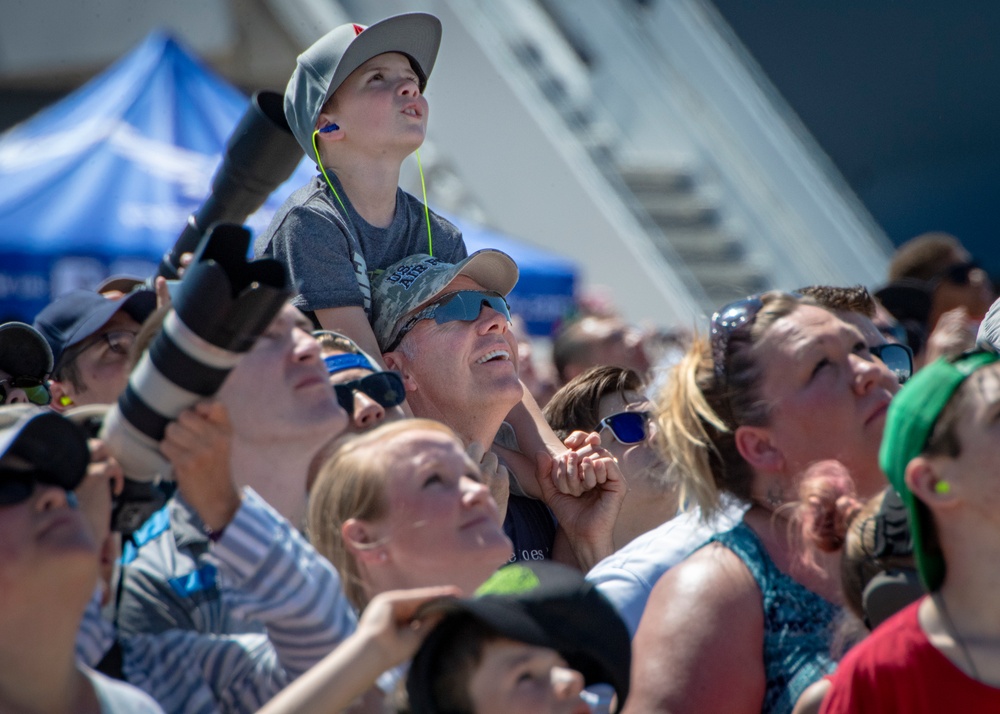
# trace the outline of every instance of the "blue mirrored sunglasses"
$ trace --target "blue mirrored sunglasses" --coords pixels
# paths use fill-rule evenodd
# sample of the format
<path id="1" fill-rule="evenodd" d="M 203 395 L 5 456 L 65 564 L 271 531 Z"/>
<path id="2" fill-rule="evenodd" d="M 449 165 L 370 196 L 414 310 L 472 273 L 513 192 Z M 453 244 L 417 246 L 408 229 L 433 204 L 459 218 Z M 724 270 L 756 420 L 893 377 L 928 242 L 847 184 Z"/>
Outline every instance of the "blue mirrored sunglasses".
<path id="1" fill-rule="evenodd" d="M 405 389 L 400 375 L 395 371 L 374 372 L 364 377 L 341 384 L 335 384 L 334 388 L 338 402 L 345 410 L 349 416 L 353 416 L 355 391 L 361 391 L 384 408 L 390 408 L 398 405 L 405 400 Z"/>
<path id="2" fill-rule="evenodd" d="M 896 376 L 901 385 L 913 375 L 913 352 L 907 345 L 888 343 L 883 345 L 869 347 L 871 354 L 881 360 Z"/>
<path id="3" fill-rule="evenodd" d="M 451 321 L 472 321 L 478 318 L 484 305 L 488 306 L 505 317 L 509 323 L 511 317 L 508 304 L 502 296 L 495 292 L 473 291 L 458 291 L 444 296 L 439 300 L 428 305 L 407 321 L 399 331 L 386 352 L 394 351 L 406 335 L 421 320 L 433 318 L 438 325 Z"/>
<path id="4" fill-rule="evenodd" d="M 647 438 L 647 424 L 651 413 L 647 411 L 626 411 L 613 414 L 606 417 L 599 422 L 597 430 L 609 429 L 616 440 L 623 445 L 629 445 L 641 442 Z"/>

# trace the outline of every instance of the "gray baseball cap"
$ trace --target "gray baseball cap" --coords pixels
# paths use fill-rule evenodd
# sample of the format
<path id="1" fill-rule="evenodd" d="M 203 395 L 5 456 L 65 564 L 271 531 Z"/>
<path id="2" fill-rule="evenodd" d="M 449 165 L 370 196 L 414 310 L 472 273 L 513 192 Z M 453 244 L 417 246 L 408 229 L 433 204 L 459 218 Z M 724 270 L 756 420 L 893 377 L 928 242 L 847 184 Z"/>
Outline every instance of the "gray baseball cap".
<path id="1" fill-rule="evenodd" d="M 516 263 L 506 254 L 496 249 L 479 250 L 455 265 L 426 254 L 413 254 L 392 265 L 372 282 L 373 327 L 380 349 L 385 350 L 393 341 L 402 318 L 439 294 L 459 275 L 469 276 L 487 290 L 507 296 L 517 282 L 519 273 Z"/>
<path id="2" fill-rule="evenodd" d="M 440 21 L 435 16 L 424 13 L 408 13 L 387 18 L 369 26 L 350 23 L 333 29 L 299 55 L 284 95 L 284 112 L 293 134 L 308 156 L 313 156 L 312 138 L 322 107 L 352 72 L 373 57 L 389 52 L 398 52 L 407 56 L 420 78 L 421 93 L 434 66 L 440 43 L 442 30 Z"/>
<path id="3" fill-rule="evenodd" d="M 43 380 L 47 378 L 53 369 L 53 355 L 48 343 L 41 333 L 29 325 L 19 322 L 11 322 L 0 325 L 0 369 L 15 377 L 31 377 Z"/>

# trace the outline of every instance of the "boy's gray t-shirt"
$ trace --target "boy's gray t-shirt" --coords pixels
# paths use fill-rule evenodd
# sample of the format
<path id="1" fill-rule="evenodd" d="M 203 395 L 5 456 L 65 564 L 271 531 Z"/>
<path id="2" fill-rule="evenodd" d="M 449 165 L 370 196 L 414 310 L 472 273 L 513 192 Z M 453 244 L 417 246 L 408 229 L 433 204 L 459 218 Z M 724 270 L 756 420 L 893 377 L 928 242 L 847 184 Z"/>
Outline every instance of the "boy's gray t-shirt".
<path id="1" fill-rule="evenodd" d="M 428 253 L 427 223 L 422 202 L 401 189 L 397 189 L 395 216 L 388 228 L 373 227 L 355 211 L 335 175 L 331 173 L 330 178 L 347 209 L 348 221 L 344 220 L 343 212 L 321 176 L 317 176 L 305 186 L 294 192 L 277 212 L 268 228 L 254 240 L 255 257 L 273 257 L 283 264 L 295 295 L 291 303 L 305 311 L 358 305 L 368 309 L 355 271 L 351 235 L 356 237 L 369 274 L 385 269 L 408 255 Z M 453 224 L 431 211 L 430 216 L 434 256 L 455 264 L 468 256 L 460 231 Z"/>

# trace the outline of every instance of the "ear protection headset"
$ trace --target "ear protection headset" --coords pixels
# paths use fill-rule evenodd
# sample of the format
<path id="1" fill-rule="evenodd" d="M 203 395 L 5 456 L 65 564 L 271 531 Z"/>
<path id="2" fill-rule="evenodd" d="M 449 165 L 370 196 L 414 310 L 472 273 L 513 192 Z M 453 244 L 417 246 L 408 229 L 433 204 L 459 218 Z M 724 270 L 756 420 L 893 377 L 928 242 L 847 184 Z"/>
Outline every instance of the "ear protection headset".
<path id="1" fill-rule="evenodd" d="M 332 123 L 318 130 L 320 134 L 321 133 L 330 133 L 339 129 L 340 127 L 336 123 Z"/>
<path id="2" fill-rule="evenodd" d="M 862 597 L 865 624 L 871 629 L 909 604 L 915 601 L 925 593 L 916 568 L 898 566 L 886 568 L 870 580 L 863 590 Z M 911 558 L 914 553 L 905 508 L 898 494 L 890 489 L 886 494 L 878 511 L 869 521 L 874 529 L 874 548 L 867 554 L 877 565 L 884 559 Z"/>
<path id="3" fill-rule="evenodd" d="M 923 596 L 925 592 L 916 569 L 902 568 L 891 569 L 874 577 L 865 588 L 862 595 L 865 625 L 872 629 L 891 616 Z"/>

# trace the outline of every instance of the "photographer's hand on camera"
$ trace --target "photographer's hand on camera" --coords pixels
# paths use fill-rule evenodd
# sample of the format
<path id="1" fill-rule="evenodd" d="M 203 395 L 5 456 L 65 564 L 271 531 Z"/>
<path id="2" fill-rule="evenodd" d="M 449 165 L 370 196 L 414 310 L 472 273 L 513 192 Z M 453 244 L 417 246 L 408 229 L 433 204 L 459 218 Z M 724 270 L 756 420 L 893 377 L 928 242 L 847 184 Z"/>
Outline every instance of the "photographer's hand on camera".
<path id="1" fill-rule="evenodd" d="M 167 426 L 160 448 L 161 453 L 171 462 L 179 491 L 190 506 L 194 508 L 210 533 L 220 533 L 233 518 L 241 505 L 241 497 L 231 477 L 230 460 L 231 427 L 226 410 L 219 402 L 203 401 L 184 411 Z"/>
<path id="2" fill-rule="evenodd" d="M 101 543 L 109 531 L 111 522 L 112 496 L 120 493 L 124 484 L 124 475 L 120 466 L 101 439 L 92 438 L 88 440 L 91 458 L 86 477 L 75 490 L 78 505 L 90 526 L 96 542 Z"/>
<path id="3" fill-rule="evenodd" d="M 124 485 L 124 475 L 122 469 L 103 441 L 99 439 L 94 438 L 87 440 L 90 451 L 90 463 L 87 470 L 87 475 L 75 490 L 78 506 L 90 527 L 93 536 L 100 550 L 100 573 L 106 599 L 110 592 L 110 583 L 114 566 L 118 553 L 118 540 L 111 535 L 112 507 L 112 496 L 120 494 Z"/>
<path id="4" fill-rule="evenodd" d="M 160 276 L 155 276 L 153 285 L 157 298 L 157 308 L 171 307 L 171 298 L 169 290 L 169 286 L 167 278 Z M 193 259 L 193 253 L 189 252 L 184 252 L 179 259 L 178 276 L 178 281 L 183 276 Z"/>

